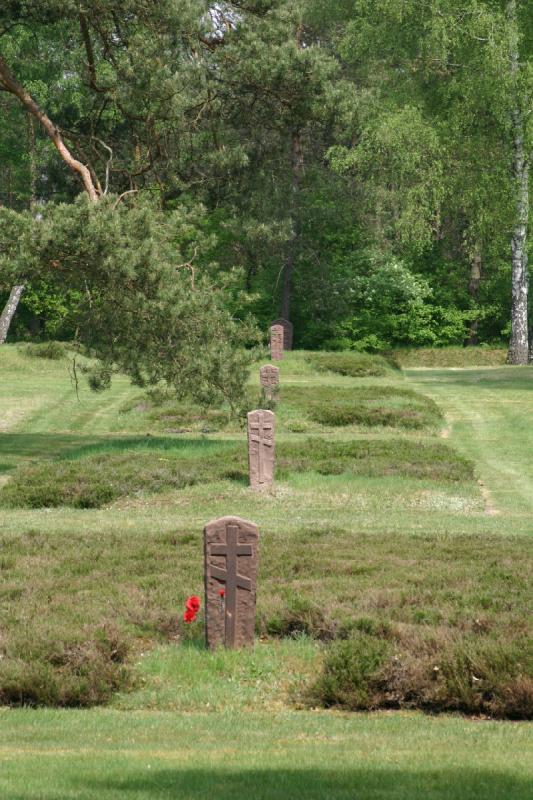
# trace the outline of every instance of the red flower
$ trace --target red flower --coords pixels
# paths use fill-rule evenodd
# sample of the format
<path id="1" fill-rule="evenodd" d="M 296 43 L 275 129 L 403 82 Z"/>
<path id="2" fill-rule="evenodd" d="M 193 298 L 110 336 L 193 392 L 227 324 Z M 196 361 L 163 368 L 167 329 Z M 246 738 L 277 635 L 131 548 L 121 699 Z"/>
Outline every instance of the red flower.
<path id="1" fill-rule="evenodd" d="M 221 588 L 218 593 L 221 598 L 225 596 L 225 589 L 223 588 Z"/>
<path id="2" fill-rule="evenodd" d="M 190 624 L 191 623 L 195 621 L 196 616 L 195 612 L 190 609 L 187 609 L 184 613 L 184 614 L 183 618 L 185 622 Z"/>
<path id="3" fill-rule="evenodd" d="M 199 611 L 201 603 L 198 596 L 193 595 L 187 598 L 186 603 L 186 609 L 193 612 L 195 615 Z"/>

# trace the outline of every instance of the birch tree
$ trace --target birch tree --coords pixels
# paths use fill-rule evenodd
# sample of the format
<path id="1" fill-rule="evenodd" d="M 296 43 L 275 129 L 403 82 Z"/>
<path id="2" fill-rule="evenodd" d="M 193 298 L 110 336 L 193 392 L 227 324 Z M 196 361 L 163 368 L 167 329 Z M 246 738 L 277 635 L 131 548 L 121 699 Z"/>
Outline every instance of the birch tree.
<path id="1" fill-rule="evenodd" d="M 531 153 L 531 102 L 533 51 L 528 3 L 518 0 L 491 2 L 484 0 L 436 0 L 424 4 L 413 0 L 354 0 L 345 18 L 343 51 L 359 66 L 372 63 L 377 80 L 371 85 L 375 98 L 370 108 L 369 124 L 375 128 L 401 102 L 413 105 L 440 141 L 440 155 L 445 181 L 434 209 L 433 235 L 437 238 L 443 234 L 443 223 L 448 209 L 458 222 L 463 217 L 465 251 L 471 262 L 470 286 L 475 295 L 481 279 L 480 264 L 486 262 L 488 240 L 506 237 L 509 267 L 510 328 L 509 363 L 524 364 L 528 362 L 528 280 L 529 164 Z M 430 169 L 419 187 L 437 185 Z M 343 154 L 347 166 L 359 158 L 356 152 Z M 478 186 L 485 186 L 492 179 L 492 191 L 475 193 Z M 405 208 L 406 193 L 398 192 L 399 209 Z M 417 139 L 409 143 L 417 151 Z M 377 181 L 384 176 L 378 169 Z M 471 168 L 477 162 L 477 175 Z M 502 177 L 501 165 L 508 173 Z"/>
<path id="2" fill-rule="evenodd" d="M 528 298 L 529 284 L 528 261 L 528 237 L 530 204 L 529 197 L 529 178 L 532 144 L 527 134 L 526 121 L 533 108 L 533 97 L 530 93 L 532 87 L 525 85 L 523 54 L 521 50 L 522 40 L 518 10 L 516 0 L 507 0 L 506 13 L 508 24 L 510 113 L 512 145 L 512 176 L 514 185 L 515 207 L 515 219 L 511 236 L 512 278 L 511 336 L 508 359 L 511 364 L 527 364 L 529 355 L 528 320 Z"/>

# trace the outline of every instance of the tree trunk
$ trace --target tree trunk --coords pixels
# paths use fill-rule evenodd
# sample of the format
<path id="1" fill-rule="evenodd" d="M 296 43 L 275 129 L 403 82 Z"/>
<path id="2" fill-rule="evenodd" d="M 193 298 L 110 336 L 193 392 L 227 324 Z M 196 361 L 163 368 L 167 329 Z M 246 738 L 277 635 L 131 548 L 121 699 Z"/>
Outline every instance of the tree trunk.
<path id="1" fill-rule="evenodd" d="M 527 235 L 529 208 L 529 169 L 524 150 L 524 142 L 523 125 L 515 126 L 515 134 L 514 147 L 515 152 L 514 163 L 514 177 L 516 185 L 516 219 L 511 241 L 512 263 L 512 298 L 511 321 L 511 336 L 508 359 L 510 364 L 528 364 L 528 277 Z M 519 116 L 519 112 L 515 112 L 514 116 Z"/>
<path id="2" fill-rule="evenodd" d="M 65 144 L 59 130 L 50 119 L 13 75 L 3 58 L 0 55 L 0 86 L 6 91 L 16 96 L 29 113 L 39 121 L 56 148 L 62 159 L 67 165 L 81 180 L 85 190 L 92 202 L 97 202 L 99 197 L 97 190 L 91 176 L 90 170 L 73 156 Z"/>
<path id="3" fill-rule="evenodd" d="M 291 236 L 288 245 L 288 250 L 283 272 L 283 283 L 281 317 L 290 321 L 292 290 L 292 277 L 296 248 L 299 236 L 299 223 L 298 216 L 299 196 L 301 185 L 301 179 L 303 171 L 303 154 L 300 133 L 297 129 L 292 135 L 291 144 L 292 176 L 291 217 Z"/>
<path id="4" fill-rule="evenodd" d="M 9 298 L 0 317 L 0 344 L 5 343 L 11 322 L 16 310 L 22 294 L 24 290 L 24 285 L 17 285 L 12 288 Z"/>
<path id="5" fill-rule="evenodd" d="M 515 187 L 515 201 L 516 217 L 511 239 L 512 271 L 511 337 L 508 354 L 508 363 L 522 365 L 528 364 L 528 271 L 527 238 L 529 215 L 529 164 L 525 148 L 525 132 L 524 115 L 520 106 L 518 85 L 520 67 L 519 62 L 518 29 L 516 0 L 510 0 L 507 4 L 507 13 L 512 35 L 509 62 L 510 73 L 515 87 L 515 105 L 511 114 L 513 142 L 513 179 Z"/>
<path id="6" fill-rule="evenodd" d="M 468 289 L 470 297 L 473 303 L 477 304 L 479 297 L 479 290 L 482 274 L 482 265 L 480 252 L 477 248 L 471 260 L 471 269 Z M 478 345 L 478 328 L 479 322 L 477 318 L 473 318 L 470 322 L 468 339 L 466 343 L 469 345 Z"/>

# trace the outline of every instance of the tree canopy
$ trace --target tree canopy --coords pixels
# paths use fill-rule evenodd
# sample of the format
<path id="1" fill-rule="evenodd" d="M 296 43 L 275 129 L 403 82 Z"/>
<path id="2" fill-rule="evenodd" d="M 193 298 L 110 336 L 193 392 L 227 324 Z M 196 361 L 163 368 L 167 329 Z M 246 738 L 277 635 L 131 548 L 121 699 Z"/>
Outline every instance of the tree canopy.
<path id="1" fill-rule="evenodd" d="M 76 336 L 102 360 L 103 376 L 112 368 L 124 369 L 140 382 L 166 382 L 178 392 L 186 386 L 206 401 L 235 400 L 243 386 L 247 348 L 256 340 L 246 316 L 250 310 L 263 330 L 279 314 L 293 319 L 296 347 L 381 349 L 393 346 L 510 341 L 509 360 L 526 364 L 529 354 L 528 256 L 529 252 L 529 168 L 533 139 L 533 19 L 526 0 L 243 0 L 239 2 L 112 0 L 22 0 L 4 3 L 0 12 L 0 202 L 0 285 L 5 302 L 14 284 L 26 287 L 9 335 Z"/>

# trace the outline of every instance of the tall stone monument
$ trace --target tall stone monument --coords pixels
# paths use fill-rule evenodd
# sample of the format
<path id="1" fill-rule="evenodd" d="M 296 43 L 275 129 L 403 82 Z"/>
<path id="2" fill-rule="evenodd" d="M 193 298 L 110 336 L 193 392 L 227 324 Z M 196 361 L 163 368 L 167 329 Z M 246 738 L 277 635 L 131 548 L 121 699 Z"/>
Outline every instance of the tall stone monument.
<path id="1" fill-rule="evenodd" d="M 265 365 L 260 368 L 260 383 L 264 397 L 269 400 L 272 401 L 277 394 L 279 386 L 279 368 L 272 365 Z"/>
<path id="2" fill-rule="evenodd" d="M 204 559 L 206 634 L 207 646 L 212 649 L 218 646 L 237 648 L 253 644 L 254 641 L 259 530 L 255 524 L 237 517 L 228 516 L 209 522 L 204 529 Z"/>
<path id="3" fill-rule="evenodd" d="M 274 435 L 275 417 L 274 413 L 268 410 L 255 410 L 248 413 L 247 417 L 248 425 L 248 446 L 250 487 L 257 490 L 267 490 L 271 488 L 273 483 L 274 463 Z"/>
<path id="4" fill-rule="evenodd" d="M 284 342 L 284 328 L 280 325 L 273 325 L 270 329 L 270 351 L 272 360 L 280 360 L 283 358 Z"/>
<path id="5" fill-rule="evenodd" d="M 284 332 L 284 350 L 292 350 L 293 346 L 293 324 L 288 320 L 284 318 L 280 318 L 275 320 L 270 324 L 275 325 L 282 325 Z"/>

